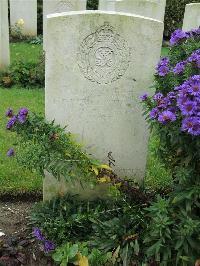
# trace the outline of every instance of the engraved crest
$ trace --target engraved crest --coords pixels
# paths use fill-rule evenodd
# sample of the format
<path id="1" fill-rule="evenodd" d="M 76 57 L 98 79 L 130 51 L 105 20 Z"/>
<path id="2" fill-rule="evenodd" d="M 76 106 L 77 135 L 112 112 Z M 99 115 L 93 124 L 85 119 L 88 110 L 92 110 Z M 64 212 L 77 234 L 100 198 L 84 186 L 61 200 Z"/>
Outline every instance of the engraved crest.
<path id="1" fill-rule="evenodd" d="M 74 4 L 73 6 L 72 1 L 68 0 L 63 0 L 59 1 L 56 5 L 56 7 L 55 12 L 61 13 L 60 12 L 70 11 L 74 10 Z"/>
<path id="2" fill-rule="evenodd" d="M 122 77 L 125 73 L 129 65 L 130 51 L 128 44 L 114 29 L 107 21 L 106 23 L 84 39 L 80 46 L 78 54 L 78 64 L 82 73 L 88 80 L 102 84 L 108 84 L 113 82 Z"/>

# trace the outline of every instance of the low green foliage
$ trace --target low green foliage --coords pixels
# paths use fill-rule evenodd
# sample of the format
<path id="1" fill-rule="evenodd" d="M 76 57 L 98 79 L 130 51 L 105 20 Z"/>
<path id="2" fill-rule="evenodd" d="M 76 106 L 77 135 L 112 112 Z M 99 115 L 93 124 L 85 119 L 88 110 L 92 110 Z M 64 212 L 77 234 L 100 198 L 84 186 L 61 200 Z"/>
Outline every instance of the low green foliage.
<path id="1" fill-rule="evenodd" d="M 72 244 L 68 242 L 67 243 L 57 248 L 55 252 L 52 256 L 55 262 L 59 262 L 60 266 L 64 266 L 68 265 L 68 263 L 75 265 L 86 266 L 90 265 L 95 266 L 107 266 L 112 265 L 111 260 L 111 253 L 104 254 L 100 251 L 97 249 L 91 249 L 90 253 L 89 250 L 87 246 L 87 243 L 80 243 Z"/>
<path id="2" fill-rule="evenodd" d="M 7 152 L 12 146 L 15 150 L 15 144 L 19 141 L 19 137 L 13 132 L 8 132 L 5 127 L 7 120 L 5 116 L 5 112 L 11 105 L 16 110 L 24 106 L 28 106 L 34 111 L 43 115 L 44 113 L 44 90 L 28 90 L 14 87 L 11 89 L 4 89 L 0 88 L 0 147 L 0 195 L 6 193 L 11 195 L 20 194 L 40 191 L 41 193 L 42 187 L 42 178 L 39 174 L 35 172 L 31 172 L 19 166 L 17 162 L 15 157 L 9 158 L 6 155 Z"/>
<path id="3" fill-rule="evenodd" d="M 75 142 L 73 135 L 69 132 L 65 134 L 65 129 L 60 127 L 61 126 L 54 125 L 54 122 L 48 122 L 42 117 L 30 112 L 27 119 L 24 123 L 16 122 L 10 130 L 17 132 L 23 140 L 18 143 L 18 149 L 20 150 L 17 155 L 18 162 L 31 170 L 37 170 L 40 174 L 44 175 L 44 169 L 50 173 L 55 177 L 59 179 L 61 176 L 70 181 L 77 178 L 83 180 L 81 179 L 89 180 L 95 176 L 94 171 L 92 170 L 104 167 L 98 161 L 91 158 L 85 153 L 80 145 Z"/>
<path id="4" fill-rule="evenodd" d="M 189 36 L 183 32 L 176 31 L 171 38 L 171 46 L 169 58 L 161 59 L 157 67 L 157 72 L 155 77 L 157 93 L 152 97 L 143 97 L 146 108 L 145 114 L 159 141 L 157 152 L 159 156 L 167 168 L 171 168 L 172 176 L 174 180 L 173 185 L 173 189 L 167 198 L 158 198 L 147 210 L 147 214 L 150 218 L 150 222 L 146 234 L 145 241 L 147 258 L 155 260 L 160 265 L 166 266 L 171 265 L 180 265 L 187 266 L 194 265 L 200 253 L 200 150 L 200 123 L 198 110 L 199 106 L 200 86 L 200 73 L 198 61 L 198 56 L 200 45 L 200 30 L 192 31 Z M 192 108 L 188 108 L 187 104 L 191 104 Z"/>
<path id="5" fill-rule="evenodd" d="M 48 202 L 36 205 L 32 212 L 31 220 L 34 227 L 38 227 L 41 228 L 42 232 L 58 246 L 58 250 L 63 249 L 63 245 L 70 247 L 69 243 L 87 243 L 88 250 L 93 254 L 93 261 L 95 253 L 96 255 L 95 261 L 100 260 L 104 261 L 108 254 L 112 254 L 112 261 L 113 265 L 128 265 L 132 262 L 142 260 L 143 254 L 139 247 L 142 245 L 142 237 L 144 230 L 146 227 L 146 222 L 144 219 L 144 210 L 145 204 L 138 205 L 130 204 L 123 193 L 121 196 L 116 198 L 111 197 L 106 200 L 99 199 L 88 201 L 79 199 L 78 196 L 66 195 L 64 197 L 55 199 Z M 105 257 L 99 256 L 101 254 L 105 254 Z M 89 261 L 92 259 L 89 255 Z M 88 256 L 86 253 L 82 255 Z M 98 265 L 97 263 L 90 265 Z"/>
<path id="6" fill-rule="evenodd" d="M 38 37 L 33 39 L 29 39 L 30 44 L 24 42 L 16 43 L 11 43 L 11 64 L 9 68 L 0 73 L 0 86 L 7 88 L 9 88 L 15 85 L 24 88 L 44 88 L 44 78 L 45 74 L 44 63 L 44 58 L 42 50 L 42 46 L 38 44 L 42 40 Z"/>
<path id="7" fill-rule="evenodd" d="M 42 55 L 37 63 L 30 62 L 20 61 L 15 62 L 10 66 L 8 70 L 2 73 L 0 73 L 0 85 L 6 87 L 10 87 L 15 84 L 24 88 L 28 88 L 39 87 L 41 88 L 44 87 L 44 79 L 45 73 L 44 62 L 44 58 Z"/>
<path id="8" fill-rule="evenodd" d="M 39 61 L 40 56 L 42 53 L 42 45 L 32 44 L 24 42 L 20 42 L 18 43 L 10 43 L 11 63 L 12 64 L 15 62 L 23 61 L 29 63 L 29 62 L 36 63 Z"/>

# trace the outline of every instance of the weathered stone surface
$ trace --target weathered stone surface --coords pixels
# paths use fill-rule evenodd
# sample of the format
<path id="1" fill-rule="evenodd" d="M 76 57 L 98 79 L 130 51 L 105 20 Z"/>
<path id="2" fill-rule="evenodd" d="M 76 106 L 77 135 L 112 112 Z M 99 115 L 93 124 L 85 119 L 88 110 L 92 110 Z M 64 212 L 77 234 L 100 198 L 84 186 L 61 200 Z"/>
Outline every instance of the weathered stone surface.
<path id="1" fill-rule="evenodd" d="M 6 0 L 1 0 L 0 3 L 0 69 L 3 69 L 9 66 L 10 62 L 10 58 L 9 43 L 9 35 L 8 16 L 8 1 Z"/>
<path id="2" fill-rule="evenodd" d="M 45 51 L 46 35 L 47 19 L 47 15 L 55 13 L 67 12 L 72 11 L 86 10 L 86 0 L 43 0 L 43 43 L 44 49 Z"/>
<path id="3" fill-rule="evenodd" d="M 80 181 L 78 180 L 71 182 L 66 182 L 64 178 L 62 177 L 59 181 L 46 171 L 45 174 L 45 178 L 43 184 L 43 200 L 46 201 L 53 199 L 51 198 L 62 196 L 68 193 L 72 195 L 78 195 L 81 199 L 85 200 L 89 200 L 97 198 L 108 198 L 109 196 L 109 188 L 107 184 L 100 184 L 94 187 L 88 182 L 80 183 Z"/>
<path id="4" fill-rule="evenodd" d="M 25 24 L 21 27 L 22 29 L 22 34 L 28 36 L 36 36 L 37 34 L 37 0 L 10 0 L 10 25 L 13 26 L 21 19 L 23 19 L 24 23 Z"/>
<path id="5" fill-rule="evenodd" d="M 107 11 L 115 11 L 116 9 L 116 0 L 99 0 L 99 5 L 98 9 L 100 10 Z"/>
<path id="6" fill-rule="evenodd" d="M 68 125 L 67 130 L 77 134 L 77 140 L 85 144 L 88 152 L 103 162 L 108 164 L 110 153 L 115 161 L 114 169 L 120 176 L 125 177 L 142 179 L 145 173 L 148 137 L 149 135 L 144 117 L 142 115 L 142 109 L 139 98 L 142 93 L 147 92 L 152 93 L 152 89 L 148 89 L 153 80 L 154 68 L 160 56 L 162 40 L 163 23 L 155 20 L 129 14 L 97 11 L 86 11 L 82 12 L 72 12 L 50 15 L 48 16 L 47 23 L 46 72 L 45 104 L 46 116 L 48 120 L 54 120 L 62 126 Z"/>
<path id="7" fill-rule="evenodd" d="M 100 0 L 99 5 L 99 9 L 102 10 L 115 11 L 120 12 L 133 13 L 142 16 L 148 17 L 162 21 L 164 20 L 164 19 L 166 0 Z"/>
<path id="8" fill-rule="evenodd" d="M 198 28 L 200 25 L 200 3 L 193 3 L 191 4 L 187 4 L 185 10 L 184 18 L 183 23 L 183 30 L 187 31 L 193 29 Z"/>

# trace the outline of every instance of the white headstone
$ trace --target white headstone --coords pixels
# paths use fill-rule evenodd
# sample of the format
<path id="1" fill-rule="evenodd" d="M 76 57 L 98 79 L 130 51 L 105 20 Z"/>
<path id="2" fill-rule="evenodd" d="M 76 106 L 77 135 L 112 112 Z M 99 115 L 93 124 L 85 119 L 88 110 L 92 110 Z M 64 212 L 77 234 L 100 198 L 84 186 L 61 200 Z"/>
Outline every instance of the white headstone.
<path id="1" fill-rule="evenodd" d="M 9 43 L 9 35 L 8 16 L 8 1 L 6 0 L 1 0 L 0 3 L 0 69 L 3 69 L 9 66 L 10 62 L 10 58 Z"/>
<path id="2" fill-rule="evenodd" d="M 187 31 L 193 29 L 200 27 L 200 3 L 194 3 L 190 4 L 187 4 L 185 10 L 184 18 L 183 23 L 183 30 Z"/>
<path id="3" fill-rule="evenodd" d="M 99 0 L 99 8 L 100 10 L 104 10 L 131 13 L 136 14 L 142 16 L 149 17 L 157 20 L 164 21 L 164 17 L 165 11 L 166 0 Z"/>
<path id="4" fill-rule="evenodd" d="M 36 36 L 37 34 L 37 0 L 10 0 L 10 24 L 13 28 L 17 22 L 22 19 L 24 22 L 23 26 L 21 27 L 22 31 L 22 34 L 28 36 Z"/>
<path id="5" fill-rule="evenodd" d="M 159 59 L 161 50 L 163 27 L 163 23 L 155 20 L 129 14 L 98 11 L 83 11 L 54 14 L 47 16 L 47 31 L 46 64 L 45 109 L 47 120 L 54 120 L 62 126 L 68 125 L 67 130 L 77 135 L 77 140 L 85 144 L 88 152 L 101 161 L 108 164 L 110 153 L 115 161 L 114 170 L 121 176 L 135 177 L 139 179 L 143 178 L 145 173 L 148 137 L 149 136 L 145 120 L 143 116 L 139 96 L 144 92 L 153 92 L 149 87 L 152 83 L 155 65 Z"/>
<path id="6" fill-rule="evenodd" d="M 99 4 L 98 9 L 104 11 L 115 11 L 116 9 L 116 1 L 122 1 L 120 0 L 99 0 Z"/>
<path id="7" fill-rule="evenodd" d="M 86 0 L 43 0 L 43 37 L 44 51 L 45 49 L 46 35 L 47 19 L 47 15 L 55 13 L 58 13 L 72 11 L 86 10 L 86 6 L 87 2 Z"/>

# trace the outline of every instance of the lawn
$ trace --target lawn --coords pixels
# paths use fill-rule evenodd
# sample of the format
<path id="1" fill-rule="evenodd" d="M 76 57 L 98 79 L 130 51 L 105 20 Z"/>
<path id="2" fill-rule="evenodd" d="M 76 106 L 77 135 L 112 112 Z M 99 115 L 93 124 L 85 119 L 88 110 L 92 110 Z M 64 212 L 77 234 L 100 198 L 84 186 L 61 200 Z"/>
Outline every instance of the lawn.
<path id="1" fill-rule="evenodd" d="M 9 158 L 6 156 L 7 150 L 11 147 L 13 147 L 17 137 L 14 133 L 8 132 L 5 128 L 6 122 L 5 111 L 8 107 L 12 107 L 16 111 L 21 107 L 26 107 L 32 111 L 37 113 L 44 114 L 44 89 L 22 89 L 18 87 L 13 87 L 10 89 L 6 89 L 0 88 L 0 164 L 0 195 L 9 192 L 15 194 L 24 192 L 39 191 L 42 189 L 42 177 L 36 173 L 32 173 L 19 166 L 15 158 Z M 155 157 L 154 152 L 158 144 L 156 138 L 152 136 L 149 146 L 148 166 L 145 183 L 156 188 L 166 186 L 171 183 L 171 178 L 169 173 L 165 169 L 159 161 L 159 159 Z M 11 46 L 11 58 L 13 63 L 16 60 L 23 59 L 30 62 L 35 62 L 42 51 L 41 45 L 33 45 L 25 43 L 13 43 Z M 167 55 L 168 48 L 162 48 L 162 55 Z"/>
<path id="2" fill-rule="evenodd" d="M 9 192 L 14 194 L 18 194 L 24 192 L 37 191 L 41 190 L 42 186 L 42 178 L 38 174 L 29 172 L 30 171 L 26 170 L 18 165 L 16 159 L 13 157 L 9 159 L 6 155 L 7 151 L 10 147 L 14 147 L 15 142 L 17 138 L 15 134 L 10 132 L 5 129 L 5 127 L 7 120 L 5 116 L 5 111 L 8 107 L 12 107 L 16 111 L 21 107 L 27 107 L 32 111 L 39 113 L 44 114 L 44 89 L 24 89 L 16 87 L 12 87 L 11 89 L 6 89 L 0 88 L 0 154 L 0 195 Z M 33 45 L 25 43 L 12 43 L 11 46 L 11 62 L 22 59 L 31 62 L 37 61 L 38 57 L 42 51 L 41 45 Z"/>

